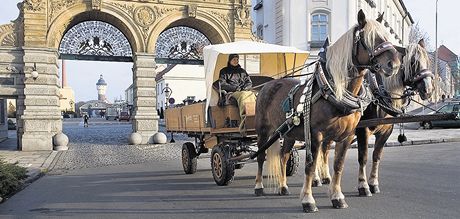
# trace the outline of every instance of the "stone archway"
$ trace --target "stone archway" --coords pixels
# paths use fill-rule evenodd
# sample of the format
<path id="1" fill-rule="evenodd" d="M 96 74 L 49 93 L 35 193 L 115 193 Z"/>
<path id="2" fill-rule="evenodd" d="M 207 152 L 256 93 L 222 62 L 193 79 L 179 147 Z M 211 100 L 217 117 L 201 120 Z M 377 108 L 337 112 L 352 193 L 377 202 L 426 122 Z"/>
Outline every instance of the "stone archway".
<path id="1" fill-rule="evenodd" d="M 152 143 L 152 137 L 158 130 L 158 117 L 156 109 L 155 68 L 155 59 L 154 50 L 156 41 L 160 33 L 170 27 L 182 25 L 189 26 L 198 29 L 208 36 L 212 43 L 220 43 L 252 38 L 249 12 L 251 7 L 251 0 L 224 0 L 178 1 L 168 3 L 158 0 L 137 1 L 93 0 L 26 0 L 19 4 L 20 14 L 17 20 L 10 24 L 0 26 L 0 77 L 7 77 L 14 78 L 15 84 L 7 87 L 0 85 L 0 96 L 8 95 L 17 98 L 18 130 L 19 150 L 53 150 L 53 144 L 52 139 L 55 134 L 62 132 L 62 123 L 59 107 L 58 46 L 66 30 L 78 23 L 84 21 L 96 20 L 110 23 L 120 30 L 129 40 L 133 54 L 134 115 L 133 124 L 133 131 L 142 134 L 142 144 Z M 35 79 L 30 76 L 35 64 L 40 76 Z"/>

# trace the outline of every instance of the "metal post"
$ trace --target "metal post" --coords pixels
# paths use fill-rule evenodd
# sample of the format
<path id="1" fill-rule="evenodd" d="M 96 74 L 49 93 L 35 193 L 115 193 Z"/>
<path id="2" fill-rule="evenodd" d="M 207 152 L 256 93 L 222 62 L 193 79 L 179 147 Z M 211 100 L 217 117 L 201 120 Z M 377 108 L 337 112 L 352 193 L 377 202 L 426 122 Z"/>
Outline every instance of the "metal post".
<path id="1" fill-rule="evenodd" d="M 437 28 L 438 22 L 438 0 L 436 0 L 436 4 L 435 21 L 435 85 L 435 107 L 437 110 L 437 105 L 439 93 L 439 83 L 438 66 L 438 53 L 437 36 L 437 32 L 438 26 Z"/>

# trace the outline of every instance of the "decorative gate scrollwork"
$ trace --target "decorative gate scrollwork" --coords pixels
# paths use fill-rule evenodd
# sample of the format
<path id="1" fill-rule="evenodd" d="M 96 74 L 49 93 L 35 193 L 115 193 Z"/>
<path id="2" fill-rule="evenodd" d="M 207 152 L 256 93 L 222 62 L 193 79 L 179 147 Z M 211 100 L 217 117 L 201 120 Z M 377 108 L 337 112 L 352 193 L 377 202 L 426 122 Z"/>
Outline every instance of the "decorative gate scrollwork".
<path id="1" fill-rule="evenodd" d="M 203 34 L 197 30 L 189 27 L 183 26 L 176 27 L 170 28 L 161 33 L 157 41 L 156 46 L 156 54 L 157 62 L 162 62 L 160 60 L 169 60 L 170 62 L 174 62 L 174 60 L 182 60 L 182 62 L 197 60 L 203 60 L 203 48 L 211 43 L 207 37 Z"/>
<path id="2" fill-rule="evenodd" d="M 77 59 L 95 60 L 97 56 L 113 57 L 115 61 L 123 61 L 116 58 L 119 57 L 132 58 L 132 53 L 131 47 L 129 42 L 122 32 L 115 27 L 107 23 L 99 21 L 87 21 L 78 24 L 69 29 L 64 36 L 61 42 L 59 49 L 61 56 L 72 57 L 78 57 Z"/>

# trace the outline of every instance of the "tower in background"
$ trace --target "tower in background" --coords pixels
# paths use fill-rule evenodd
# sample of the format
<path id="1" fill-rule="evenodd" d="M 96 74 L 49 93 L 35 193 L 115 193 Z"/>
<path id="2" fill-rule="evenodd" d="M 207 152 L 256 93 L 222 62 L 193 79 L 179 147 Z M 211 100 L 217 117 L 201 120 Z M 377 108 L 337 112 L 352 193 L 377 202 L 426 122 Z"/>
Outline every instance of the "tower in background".
<path id="1" fill-rule="evenodd" d="M 103 76 L 101 73 L 100 78 L 96 84 L 98 92 L 98 100 L 101 101 L 107 102 L 106 94 L 107 84 L 103 78 Z"/>

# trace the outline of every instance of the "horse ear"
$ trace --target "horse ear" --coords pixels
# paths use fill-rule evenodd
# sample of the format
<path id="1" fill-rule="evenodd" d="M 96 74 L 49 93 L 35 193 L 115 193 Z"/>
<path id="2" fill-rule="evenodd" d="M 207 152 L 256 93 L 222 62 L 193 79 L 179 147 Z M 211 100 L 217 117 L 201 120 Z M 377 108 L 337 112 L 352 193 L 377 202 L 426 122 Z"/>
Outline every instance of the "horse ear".
<path id="1" fill-rule="evenodd" d="M 397 51 L 404 56 L 406 55 L 406 48 L 398 46 L 394 46 Z"/>
<path id="2" fill-rule="evenodd" d="M 322 48 L 325 48 L 329 47 L 330 44 L 329 37 L 325 37 L 327 38 L 325 40 Z"/>
<path id="3" fill-rule="evenodd" d="M 425 41 L 423 38 L 419 40 L 418 44 L 423 48 L 425 48 Z"/>
<path id="4" fill-rule="evenodd" d="M 362 9 L 360 9 L 358 13 L 358 23 L 360 28 L 364 28 L 364 27 L 366 24 L 366 17 Z"/>
<path id="5" fill-rule="evenodd" d="M 380 15 L 378 17 L 376 20 L 380 23 L 384 20 L 383 19 L 384 12 L 380 14 L 379 12 Z"/>

